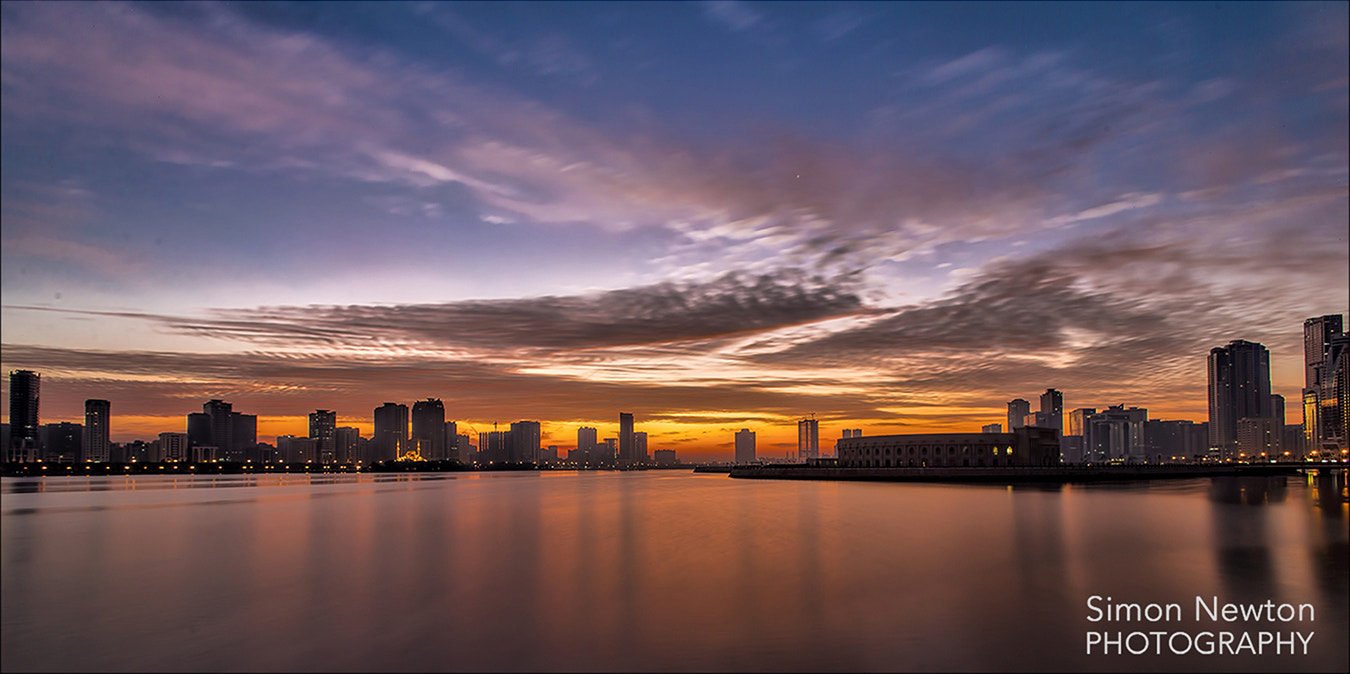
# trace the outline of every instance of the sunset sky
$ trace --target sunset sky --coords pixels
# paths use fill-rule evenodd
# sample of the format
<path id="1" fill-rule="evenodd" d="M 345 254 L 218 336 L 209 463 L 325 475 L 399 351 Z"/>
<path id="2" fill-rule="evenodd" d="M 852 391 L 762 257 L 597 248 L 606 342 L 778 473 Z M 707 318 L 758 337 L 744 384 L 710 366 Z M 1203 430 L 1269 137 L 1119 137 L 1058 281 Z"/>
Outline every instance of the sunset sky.
<path id="1" fill-rule="evenodd" d="M 878 433 L 974 431 L 1005 418 L 1007 400 L 1062 389 L 1066 407 L 1145 406 L 1153 418 L 1206 420 L 1206 354 L 1236 338 L 1264 343 L 1272 352 L 1274 389 L 1290 401 L 1289 423 L 1299 422 L 1302 320 L 1349 306 L 1347 2 L 1127 4 L 652 3 L 92 4 L 3 3 L 2 71 L 3 367 L 42 373 L 41 422 L 82 421 L 85 398 L 110 399 L 114 442 L 185 430 L 185 415 L 216 397 L 259 417 L 259 438 L 307 433 L 305 414 L 324 407 L 369 435 L 373 407 L 437 396 L 464 433 L 528 418 L 543 422 L 544 445 L 574 446 L 578 425 L 616 436 L 619 411 L 633 412 L 652 449 L 677 449 L 684 460 L 730 458 L 734 430 L 757 430 L 761 456 L 795 451 L 795 420 L 815 413 L 827 453 L 845 427 Z"/>

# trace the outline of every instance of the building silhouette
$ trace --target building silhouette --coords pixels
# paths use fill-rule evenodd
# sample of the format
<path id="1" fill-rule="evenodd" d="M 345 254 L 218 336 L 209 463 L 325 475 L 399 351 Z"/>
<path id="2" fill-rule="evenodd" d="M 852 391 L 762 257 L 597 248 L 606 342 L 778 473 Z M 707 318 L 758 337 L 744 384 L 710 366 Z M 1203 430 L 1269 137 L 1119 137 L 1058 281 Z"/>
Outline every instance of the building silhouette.
<path id="1" fill-rule="evenodd" d="M 619 420 L 620 430 L 618 440 L 618 459 L 621 464 L 631 463 L 636 460 L 633 441 L 634 423 L 633 414 L 621 412 L 619 415 Z"/>
<path id="2" fill-rule="evenodd" d="M 509 434 L 509 460 L 516 463 L 534 463 L 538 461 L 541 447 L 541 424 L 537 421 L 516 421 L 511 424 Z"/>
<path id="3" fill-rule="evenodd" d="M 754 463 L 756 460 L 756 433 L 747 429 L 743 429 L 735 434 L 735 445 L 734 460 L 736 464 L 743 464 Z"/>
<path id="4" fill-rule="evenodd" d="M 233 440 L 233 430 L 234 426 L 232 404 L 218 399 L 212 399 L 203 405 L 203 411 L 209 418 L 211 439 L 209 445 L 216 447 L 220 452 L 228 452 L 235 448 Z"/>
<path id="5" fill-rule="evenodd" d="M 1148 410 L 1136 407 L 1126 408 L 1121 404 L 1090 415 L 1085 419 L 1083 444 L 1086 461 L 1095 463 L 1108 462 L 1142 462 L 1146 460 L 1147 450 L 1145 431 Z"/>
<path id="6" fill-rule="evenodd" d="M 9 445 L 6 449 L 6 460 L 24 463 L 39 460 L 40 442 L 39 410 L 40 376 L 37 372 L 25 370 L 10 371 L 10 438 Z"/>
<path id="7" fill-rule="evenodd" d="M 633 435 L 634 441 L 634 454 L 636 461 L 643 463 L 648 462 L 648 432 L 634 431 Z"/>
<path id="8" fill-rule="evenodd" d="M 1350 452 L 1350 403 L 1350 335 L 1343 333 L 1332 339 L 1328 354 L 1329 364 L 1329 378 L 1333 391 L 1329 398 L 1335 398 L 1335 407 L 1323 403 L 1321 408 L 1324 416 L 1329 420 L 1325 424 L 1328 448 L 1341 450 L 1339 458 L 1344 459 Z"/>
<path id="9" fill-rule="evenodd" d="M 158 456 L 160 461 L 180 462 L 187 461 L 190 457 L 190 447 L 187 433 L 165 432 L 159 434 L 159 447 Z"/>
<path id="10" fill-rule="evenodd" d="M 334 458 L 337 463 L 345 464 L 350 463 L 364 463 L 365 460 L 360 451 L 361 438 L 358 427 L 336 427 L 333 432 L 334 450 Z"/>
<path id="11" fill-rule="evenodd" d="M 597 443 L 597 429 L 583 426 L 578 429 L 577 436 L 577 443 L 578 461 L 584 464 L 593 464 L 598 461 L 598 457 L 594 455 Z"/>
<path id="12" fill-rule="evenodd" d="M 1040 410 L 1041 414 L 1038 418 L 1038 425 L 1054 429 L 1063 436 L 1063 393 L 1053 388 L 1048 388 L 1040 397 Z"/>
<path id="13" fill-rule="evenodd" d="M 1211 447 L 1219 449 L 1221 458 L 1232 459 L 1238 457 L 1237 432 L 1239 420 L 1246 418 L 1268 418 L 1272 416 L 1273 406 L 1271 395 L 1269 352 L 1262 344 L 1235 339 L 1224 347 L 1217 347 L 1211 350 L 1208 363 L 1209 430 Z"/>
<path id="14" fill-rule="evenodd" d="M 308 437 L 315 441 L 315 459 L 318 463 L 325 464 L 336 463 L 336 411 L 319 409 L 309 414 L 309 432 Z"/>
<path id="15" fill-rule="evenodd" d="M 444 405 L 440 399 L 428 398 L 414 403 L 411 410 L 411 424 L 410 439 L 415 441 L 419 455 L 426 460 L 444 460 L 447 456 L 447 449 Z"/>
<path id="16" fill-rule="evenodd" d="M 371 463 L 396 460 L 402 452 L 408 436 L 409 411 L 406 405 L 386 401 L 381 407 L 375 409 L 373 415 L 374 434 L 371 441 Z"/>
<path id="17" fill-rule="evenodd" d="M 1060 465 L 1059 435 L 1049 428 L 1025 427 L 1010 433 L 953 433 L 875 436 L 840 439 L 838 461 L 839 467 L 862 468 L 1047 466 Z"/>
<path id="18" fill-rule="evenodd" d="M 110 401 L 101 399 L 86 399 L 85 404 L 85 421 L 83 431 L 82 445 L 84 454 L 84 460 L 89 462 L 104 463 L 111 461 L 110 424 Z"/>
<path id="19" fill-rule="evenodd" d="M 986 433 L 1003 433 L 1002 424 L 996 423 L 993 424 L 985 425 L 981 427 L 981 432 Z M 848 437 L 847 435 L 844 437 Z"/>
<path id="20" fill-rule="evenodd" d="M 810 459 L 819 458 L 818 421 L 813 418 L 809 419 L 803 419 L 798 422 L 798 459 Z"/>
<path id="21" fill-rule="evenodd" d="M 82 445 L 83 425 L 67 422 L 46 424 L 41 430 L 40 443 L 42 448 L 41 452 L 44 461 L 66 464 L 84 462 Z"/>
<path id="22" fill-rule="evenodd" d="M 1345 347 L 1336 348 L 1337 353 L 1333 353 L 1333 348 L 1344 334 L 1343 320 L 1339 313 L 1307 319 L 1304 323 L 1305 382 L 1303 392 L 1304 444 L 1309 452 L 1340 449 L 1344 444 L 1338 440 L 1343 434 L 1342 406 L 1337 391 L 1335 371 L 1337 358 Z"/>
<path id="23" fill-rule="evenodd" d="M 1031 414 L 1030 403 L 1023 399 L 1018 398 L 1013 400 L 1008 403 L 1007 421 L 1007 428 L 1011 431 L 1026 425 L 1026 417 Z"/>

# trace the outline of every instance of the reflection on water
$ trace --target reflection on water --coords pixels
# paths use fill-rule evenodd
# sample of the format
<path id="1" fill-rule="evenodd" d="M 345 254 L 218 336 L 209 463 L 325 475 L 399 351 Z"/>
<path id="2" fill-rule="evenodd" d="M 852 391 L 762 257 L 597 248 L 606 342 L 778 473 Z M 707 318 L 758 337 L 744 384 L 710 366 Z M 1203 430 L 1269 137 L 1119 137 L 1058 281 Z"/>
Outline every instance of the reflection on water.
<path id="1" fill-rule="evenodd" d="M 90 477 L 3 481 L 3 670 L 22 670 L 883 670 L 1346 670 L 1350 550 L 1344 473 L 1302 477 L 1014 487 L 737 480 L 719 474 L 656 473 L 531 473 L 428 475 Z M 1317 615 L 1314 640 L 1308 657 L 1083 656 L 1085 631 L 1136 627 L 1087 623 L 1085 600 L 1095 594 L 1121 601 L 1181 603 L 1190 612 L 1196 595 L 1234 602 L 1314 603 Z M 1283 625 L 1226 629 L 1292 629 Z"/>

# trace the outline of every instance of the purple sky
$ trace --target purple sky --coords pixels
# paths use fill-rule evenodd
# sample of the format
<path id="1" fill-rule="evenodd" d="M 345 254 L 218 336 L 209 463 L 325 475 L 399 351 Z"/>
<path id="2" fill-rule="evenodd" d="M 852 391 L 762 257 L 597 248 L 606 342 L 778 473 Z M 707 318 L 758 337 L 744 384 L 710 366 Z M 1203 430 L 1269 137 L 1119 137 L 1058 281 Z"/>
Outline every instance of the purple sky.
<path id="1" fill-rule="evenodd" d="M 795 419 L 815 412 L 825 446 L 847 426 L 871 433 L 966 430 L 1002 420 L 1006 401 L 1059 387 L 1069 408 L 1127 404 L 1150 408 L 1152 418 L 1205 419 L 1205 358 L 1210 348 L 1243 338 L 1271 348 L 1276 392 L 1296 400 L 1301 382 L 1301 321 L 1350 306 L 1347 192 L 1347 3 L 1018 4 L 830 3 L 327 3 L 151 4 L 3 2 L 3 267 L 3 367 L 43 373 L 43 421 L 79 420 L 85 397 L 112 400 L 114 440 L 179 429 L 207 397 L 222 397 L 263 419 L 261 433 L 304 432 L 304 414 L 323 407 L 368 430 L 372 409 L 387 400 L 444 399 L 448 416 L 478 430 L 519 419 L 541 419 L 547 443 L 569 445 L 583 423 L 613 436 L 619 410 L 634 412 L 651 445 L 714 458 L 731 454 L 732 431 L 753 427 L 766 455 L 794 445 Z"/>

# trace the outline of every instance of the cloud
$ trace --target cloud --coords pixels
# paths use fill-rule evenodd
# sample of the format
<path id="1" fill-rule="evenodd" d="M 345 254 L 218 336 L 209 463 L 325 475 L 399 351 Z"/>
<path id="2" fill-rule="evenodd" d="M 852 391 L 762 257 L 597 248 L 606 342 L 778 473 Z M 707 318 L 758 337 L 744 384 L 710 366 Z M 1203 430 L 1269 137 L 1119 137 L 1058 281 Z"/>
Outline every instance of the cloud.
<path id="1" fill-rule="evenodd" d="M 828 281 L 788 270 L 774 275 L 751 276 L 729 273 L 709 283 L 669 283 L 576 296 L 384 306 L 322 306 L 219 310 L 206 319 L 121 313 L 120 317 L 139 317 L 157 322 L 170 331 L 232 341 L 289 347 L 318 345 L 383 348 L 409 347 L 459 349 L 510 355 L 518 352 L 537 353 L 641 346 L 721 339 L 866 312 L 848 279 Z"/>
<path id="2" fill-rule="evenodd" d="M 748 3 L 734 0 L 715 0 L 702 3 L 703 12 L 705 16 L 713 21 L 734 31 L 745 31 L 763 23 L 764 17 Z"/>

